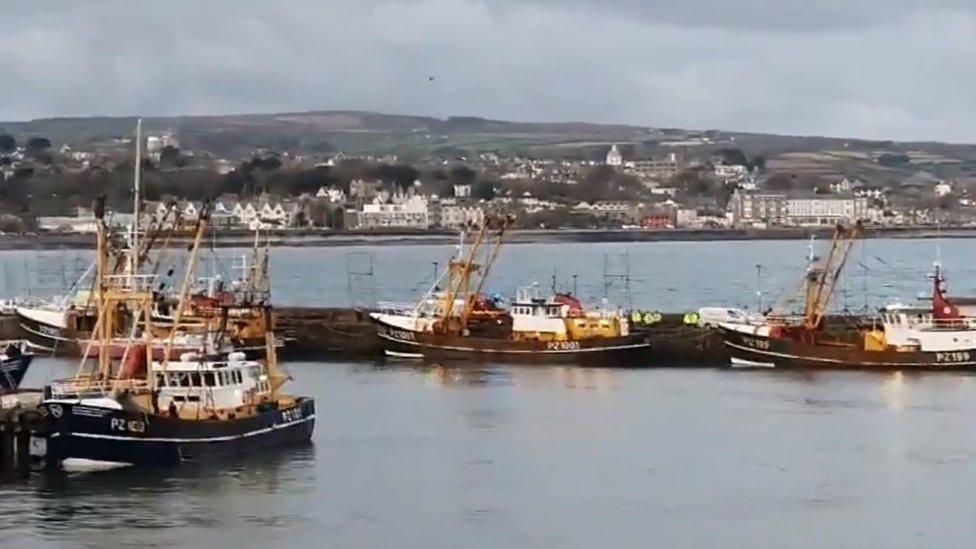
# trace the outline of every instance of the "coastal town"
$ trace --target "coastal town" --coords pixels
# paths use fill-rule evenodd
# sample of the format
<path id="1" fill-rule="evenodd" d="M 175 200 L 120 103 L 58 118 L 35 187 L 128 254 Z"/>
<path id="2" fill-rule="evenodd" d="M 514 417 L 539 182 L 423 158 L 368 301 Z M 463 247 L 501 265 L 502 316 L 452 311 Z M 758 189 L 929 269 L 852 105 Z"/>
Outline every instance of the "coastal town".
<path id="1" fill-rule="evenodd" d="M 666 231 L 670 229 L 769 229 L 787 227 L 825 227 L 856 220 L 873 227 L 965 227 L 976 223 L 976 178 L 955 169 L 948 178 L 940 169 L 963 161 L 856 146 L 816 153 L 782 152 L 767 156 L 748 145 L 740 149 L 734 138 L 707 132 L 688 132 L 646 140 L 592 142 L 568 155 L 443 147 L 424 154 L 337 150 L 329 145 L 326 151 L 256 148 L 224 156 L 200 146 L 184 146 L 178 129 L 166 127 L 146 136 L 147 214 L 161 217 L 175 205 L 188 219 L 196 216 L 205 200 L 213 201 L 213 223 L 223 229 L 407 232 L 451 230 L 480 225 L 488 214 L 513 215 L 517 229 L 628 229 L 638 231 Z M 130 223 L 132 212 L 124 180 L 131 172 L 131 136 L 122 135 L 59 143 L 45 137 L 0 135 L 0 230 L 6 233 L 83 233 L 95 230 L 89 206 L 94 195 L 107 195 L 113 223 Z M 879 167 L 878 173 L 848 168 L 853 164 L 817 164 L 817 158 L 852 159 Z"/>

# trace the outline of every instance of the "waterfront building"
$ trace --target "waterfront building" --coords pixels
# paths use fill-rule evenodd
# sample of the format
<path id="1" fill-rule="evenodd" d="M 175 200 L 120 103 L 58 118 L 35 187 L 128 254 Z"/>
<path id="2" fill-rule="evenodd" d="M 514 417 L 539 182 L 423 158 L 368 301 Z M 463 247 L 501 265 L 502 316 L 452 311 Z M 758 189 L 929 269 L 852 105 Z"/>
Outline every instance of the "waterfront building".
<path id="1" fill-rule="evenodd" d="M 446 204 L 440 208 L 439 226 L 447 228 L 458 229 L 468 227 L 480 227 L 484 222 L 485 218 L 485 214 L 484 210 L 474 205 Z"/>
<path id="2" fill-rule="evenodd" d="M 785 194 L 744 192 L 736 189 L 730 200 L 727 209 L 731 216 L 733 225 L 750 225 L 758 223 L 771 224 L 783 224 L 787 217 L 787 198 Z"/>
<path id="3" fill-rule="evenodd" d="M 675 227 L 680 228 L 692 227 L 697 224 L 698 218 L 698 210 L 691 208 L 680 208 L 675 211 Z"/>
<path id="4" fill-rule="evenodd" d="M 868 201 L 866 197 L 826 195 L 815 195 L 802 197 L 790 197 L 786 202 L 787 222 L 792 225 L 806 226 L 833 225 L 840 223 L 851 223 L 861 220 L 869 220 Z"/>
<path id="5" fill-rule="evenodd" d="M 428 203 L 425 197 L 419 195 L 415 195 L 404 201 L 396 203 L 384 203 L 376 202 L 363 205 L 362 209 L 356 217 L 357 227 L 365 229 L 380 228 L 397 228 L 428 229 L 431 224 Z"/>

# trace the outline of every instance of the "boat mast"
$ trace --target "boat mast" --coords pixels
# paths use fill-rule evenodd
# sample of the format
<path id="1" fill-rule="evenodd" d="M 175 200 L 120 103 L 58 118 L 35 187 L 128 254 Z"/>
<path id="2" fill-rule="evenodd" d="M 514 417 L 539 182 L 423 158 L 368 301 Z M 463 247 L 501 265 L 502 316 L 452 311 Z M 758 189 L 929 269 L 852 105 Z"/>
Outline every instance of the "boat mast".
<path id="1" fill-rule="evenodd" d="M 481 277 L 474 293 L 476 295 L 481 293 L 488 275 L 496 261 L 503 243 L 503 238 L 509 227 L 511 222 L 511 217 L 501 217 L 499 218 L 489 218 L 486 222 L 486 226 L 490 224 L 493 219 L 495 219 L 498 223 L 496 239 L 491 254 L 487 260 L 483 269 Z"/>
<path id="2" fill-rule="evenodd" d="M 104 220 L 105 206 L 105 198 L 97 198 L 94 207 L 94 214 L 96 222 L 96 287 L 99 314 L 92 334 L 96 339 L 99 352 L 98 357 L 98 371 L 101 376 L 106 376 L 110 366 L 107 348 L 107 342 L 111 337 L 107 308 L 105 304 L 105 299 L 108 292 L 107 278 L 109 274 L 108 257 L 107 227 Z M 90 341 L 82 359 L 82 366 L 89 355 L 92 342 Z"/>
<path id="3" fill-rule="evenodd" d="M 192 282 L 197 268 L 199 256 L 199 249 L 209 221 L 209 204 L 205 204 L 200 212 L 191 249 L 190 256 L 181 286 L 178 298 L 177 306 L 168 338 L 164 348 L 163 357 L 163 363 L 167 365 L 175 337 L 181 326 Z"/>
<path id="4" fill-rule="evenodd" d="M 142 158 L 142 119 L 138 117 L 136 128 L 136 139 L 134 175 L 134 199 L 133 207 L 134 217 L 132 225 L 129 273 L 132 277 L 138 272 L 139 260 L 139 235 L 141 192 Z"/>

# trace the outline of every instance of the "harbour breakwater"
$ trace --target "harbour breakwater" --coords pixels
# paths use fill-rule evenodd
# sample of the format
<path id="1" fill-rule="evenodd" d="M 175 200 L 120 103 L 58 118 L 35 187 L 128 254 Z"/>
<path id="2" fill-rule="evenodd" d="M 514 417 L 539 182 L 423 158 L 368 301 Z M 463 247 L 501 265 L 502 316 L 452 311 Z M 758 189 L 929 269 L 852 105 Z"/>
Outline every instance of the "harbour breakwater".
<path id="1" fill-rule="evenodd" d="M 818 227 L 794 227 L 730 229 L 573 229 L 551 230 L 517 230 L 509 232 L 505 241 L 510 244 L 551 244 L 568 242 L 587 243 L 732 241 L 763 240 L 802 240 L 812 237 L 829 239 L 833 233 L 833 226 Z M 288 247 L 333 247 L 375 245 L 385 246 L 447 244 L 457 242 L 457 231 L 441 230 L 320 230 L 283 229 L 269 231 L 268 236 L 273 246 Z M 0 234 L 0 250 L 91 249 L 94 245 L 91 235 L 83 233 Z M 871 227 L 863 231 L 862 238 L 896 238 L 915 239 L 938 238 L 976 238 L 976 227 L 941 228 L 934 226 L 912 226 L 908 227 Z M 214 245 L 221 248 L 248 247 L 253 244 L 253 232 L 240 230 L 224 230 L 216 237 Z"/>
<path id="2" fill-rule="evenodd" d="M 282 355 L 284 359 L 326 361 L 330 359 L 377 358 L 382 356 L 381 342 L 375 325 L 369 320 L 369 311 L 361 309 L 330 307 L 284 307 L 276 309 L 276 332 L 286 341 Z M 683 323 L 683 314 L 662 314 L 660 320 L 651 325 L 637 328 L 646 332 L 651 345 L 645 363 L 650 366 L 720 366 L 728 364 L 728 357 L 721 340 L 714 331 Z M 0 321 L 0 339 L 22 339 L 24 335 L 15 316 L 1 316 Z"/>

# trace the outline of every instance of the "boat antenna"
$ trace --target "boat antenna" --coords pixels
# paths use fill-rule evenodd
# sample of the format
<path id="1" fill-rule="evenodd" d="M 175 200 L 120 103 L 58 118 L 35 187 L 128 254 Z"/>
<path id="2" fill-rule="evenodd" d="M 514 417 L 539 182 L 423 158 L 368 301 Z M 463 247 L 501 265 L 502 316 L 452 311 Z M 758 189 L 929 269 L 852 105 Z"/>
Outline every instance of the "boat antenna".
<path id="1" fill-rule="evenodd" d="M 757 314 L 762 315 L 762 298 L 763 294 L 762 287 L 762 267 L 761 263 L 756 263 L 755 266 L 756 270 L 757 282 L 756 288 L 757 304 Z"/>
<path id="2" fill-rule="evenodd" d="M 811 233 L 807 249 L 807 254 L 808 268 L 812 268 L 813 265 L 816 259 L 815 252 L 815 235 Z"/>

